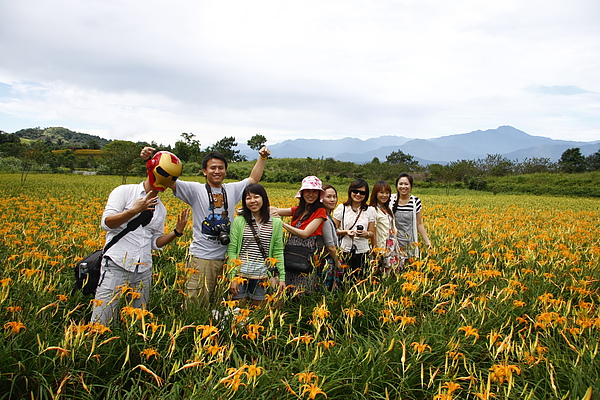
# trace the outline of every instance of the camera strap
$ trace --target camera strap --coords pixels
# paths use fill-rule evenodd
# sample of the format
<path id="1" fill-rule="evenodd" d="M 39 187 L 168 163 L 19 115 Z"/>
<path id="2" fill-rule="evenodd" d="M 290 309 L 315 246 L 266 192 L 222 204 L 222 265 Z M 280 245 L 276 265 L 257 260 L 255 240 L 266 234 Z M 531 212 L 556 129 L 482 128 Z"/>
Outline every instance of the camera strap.
<path id="1" fill-rule="evenodd" d="M 206 182 L 205 187 L 207 191 L 209 200 L 209 208 L 212 212 L 213 218 L 214 220 L 215 210 L 215 204 L 213 194 L 210 185 Z M 224 213 L 223 217 L 228 216 L 227 211 L 228 213 L 228 203 L 226 191 L 224 186 L 221 186 L 221 191 L 223 198 L 223 203 Z"/>
<path id="2" fill-rule="evenodd" d="M 350 230 L 355 226 L 363 210 L 361 207 L 360 210 L 354 222 L 350 227 L 351 228 L 345 228 L 345 214 L 346 206 L 344 206 L 343 211 L 342 223 L 342 227 L 345 229 Z"/>

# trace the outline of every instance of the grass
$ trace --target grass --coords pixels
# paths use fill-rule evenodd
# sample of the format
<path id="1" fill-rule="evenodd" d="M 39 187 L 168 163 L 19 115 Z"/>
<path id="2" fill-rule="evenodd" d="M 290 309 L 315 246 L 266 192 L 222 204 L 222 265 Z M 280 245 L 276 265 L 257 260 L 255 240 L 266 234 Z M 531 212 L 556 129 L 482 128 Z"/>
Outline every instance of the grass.
<path id="1" fill-rule="evenodd" d="M 214 306 L 225 317 L 215 321 L 210 309 L 183 309 L 186 253 L 191 237 L 189 231 L 180 241 L 155 254 L 153 285 L 148 313 L 125 306 L 119 323 L 110 329 L 89 324 L 91 301 L 78 293 L 71 297 L 72 267 L 77 260 L 104 244 L 99 221 L 107 196 L 122 178 L 107 176 L 31 175 L 21 189 L 18 175 L 5 174 L 0 176 L 3 191 L 0 257 L 4 260 L 0 274 L 0 399 L 24 398 L 87 399 L 110 397 L 116 399 L 227 399 L 250 398 L 305 399 L 312 398 L 345 399 L 583 399 L 591 387 L 593 397 L 600 393 L 598 349 L 600 342 L 600 247 L 600 199 L 454 192 L 415 188 L 415 193 L 423 200 L 425 221 L 436 251 L 393 276 L 372 276 L 362 283 L 347 283 L 344 290 L 283 299 L 266 307 L 233 312 L 234 305 L 224 303 Z M 265 184 L 273 205 L 293 206 L 297 185 Z M 162 196 L 169 212 L 166 230 L 173 230 L 176 215 L 185 205 L 168 192 Z"/>

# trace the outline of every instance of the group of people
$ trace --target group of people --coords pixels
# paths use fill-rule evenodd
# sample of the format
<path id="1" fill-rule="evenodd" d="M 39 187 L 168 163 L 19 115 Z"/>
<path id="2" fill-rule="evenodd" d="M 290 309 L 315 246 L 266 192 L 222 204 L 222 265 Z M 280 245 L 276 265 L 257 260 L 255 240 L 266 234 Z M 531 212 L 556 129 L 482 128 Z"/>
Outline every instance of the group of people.
<path id="1" fill-rule="evenodd" d="M 139 155 L 147 162 L 148 178 L 140 184 L 118 186 L 110 195 L 100 224 L 107 232 L 107 241 L 126 228 L 127 222 L 143 212 L 152 212 L 151 222 L 124 236 L 121 240 L 105 252 L 91 320 L 109 326 L 117 317 L 119 298 L 124 294 L 129 295 L 134 307 L 144 308 L 148 300 L 152 274 L 152 250 L 157 250 L 183 235 L 189 219 L 189 209 L 180 213 L 174 231 L 164 234 L 166 211 L 158 195 L 169 187 L 175 196 L 190 206 L 193 214 L 193 240 L 190 246 L 186 270 L 191 271 L 186 282 L 186 305 L 194 304 L 209 307 L 223 296 L 217 290 L 219 276 L 228 276 L 230 284 L 229 290 L 232 300 L 250 300 L 253 305 L 260 305 L 266 298 L 268 292 L 292 289 L 301 292 L 310 292 L 316 289 L 334 290 L 349 281 L 362 279 L 372 273 L 388 273 L 402 269 L 407 259 L 418 256 L 419 248 L 417 244 L 419 233 L 428 249 L 432 246 L 423 222 L 421 200 L 411 194 L 413 178 L 403 172 L 396 181 L 396 194 L 387 181 L 377 181 L 370 196 L 368 182 L 358 178 L 349 185 L 346 202 L 338 204 L 338 192 L 332 185 L 323 185 L 320 179 L 314 176 L 305 177 L 297 194 L 298 204 L 290 208 L 278 208 L 271 206 L 266 190 L 259 184 L 270 149 L 263 147 L 249 177 L 239 182 L 225 182 L 228 163 L 221 153 L 208 153 L 201 164 L 206 183 L 178 181 L 182 163 L 174 154 L 145 147 Z M 235 207 L 241 200 L 242 206 L 237 214 Z M 289 224 L 280 217 L 289 217 Z"/>

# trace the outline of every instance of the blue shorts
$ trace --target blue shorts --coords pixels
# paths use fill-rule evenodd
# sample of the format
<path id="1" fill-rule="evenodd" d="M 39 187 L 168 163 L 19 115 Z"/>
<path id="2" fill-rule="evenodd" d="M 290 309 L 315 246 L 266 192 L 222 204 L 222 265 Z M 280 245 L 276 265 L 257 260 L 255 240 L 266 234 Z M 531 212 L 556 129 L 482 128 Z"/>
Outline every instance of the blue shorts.
<path id="1" fill-rule="evenodd" d="M 235 300 L 247 298 L 258 301 L 264 301 L 267 293 L 266 289 L 267 288 L 263 285 L 269 281 L 266 279 L 247 279 L 247 282 L 238 284 L 238 294 L 231 297 Z"/>

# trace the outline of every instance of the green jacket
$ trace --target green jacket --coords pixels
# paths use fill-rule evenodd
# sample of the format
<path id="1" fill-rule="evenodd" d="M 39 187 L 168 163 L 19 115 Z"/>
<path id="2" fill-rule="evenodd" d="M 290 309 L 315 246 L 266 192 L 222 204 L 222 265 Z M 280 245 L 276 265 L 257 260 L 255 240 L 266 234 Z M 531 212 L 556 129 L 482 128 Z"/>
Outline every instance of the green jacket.
<path id="1" fill-rule="evenodd" d="M 247 224 L 245 218 L 240 215 L 235 218 L 231 226 L 230 233 L 230 242 L 227 248 L 228 268 L 227 276 L 231 279 L 239 272 L 239 267 L 234 264 L 231 260 L 239 259 L 239 256 L 242 244 L 244 230 Z M 270 258 L 275 258 L 277 261 L 275 265 L 279 273 L 279 281 L 285 281 L 284 253 L 283 232 L 283 224 L 281 219 L 277 217 L 271 217 L 273 225 L 272 236 L 269 245 L 267 255 Z"/>

